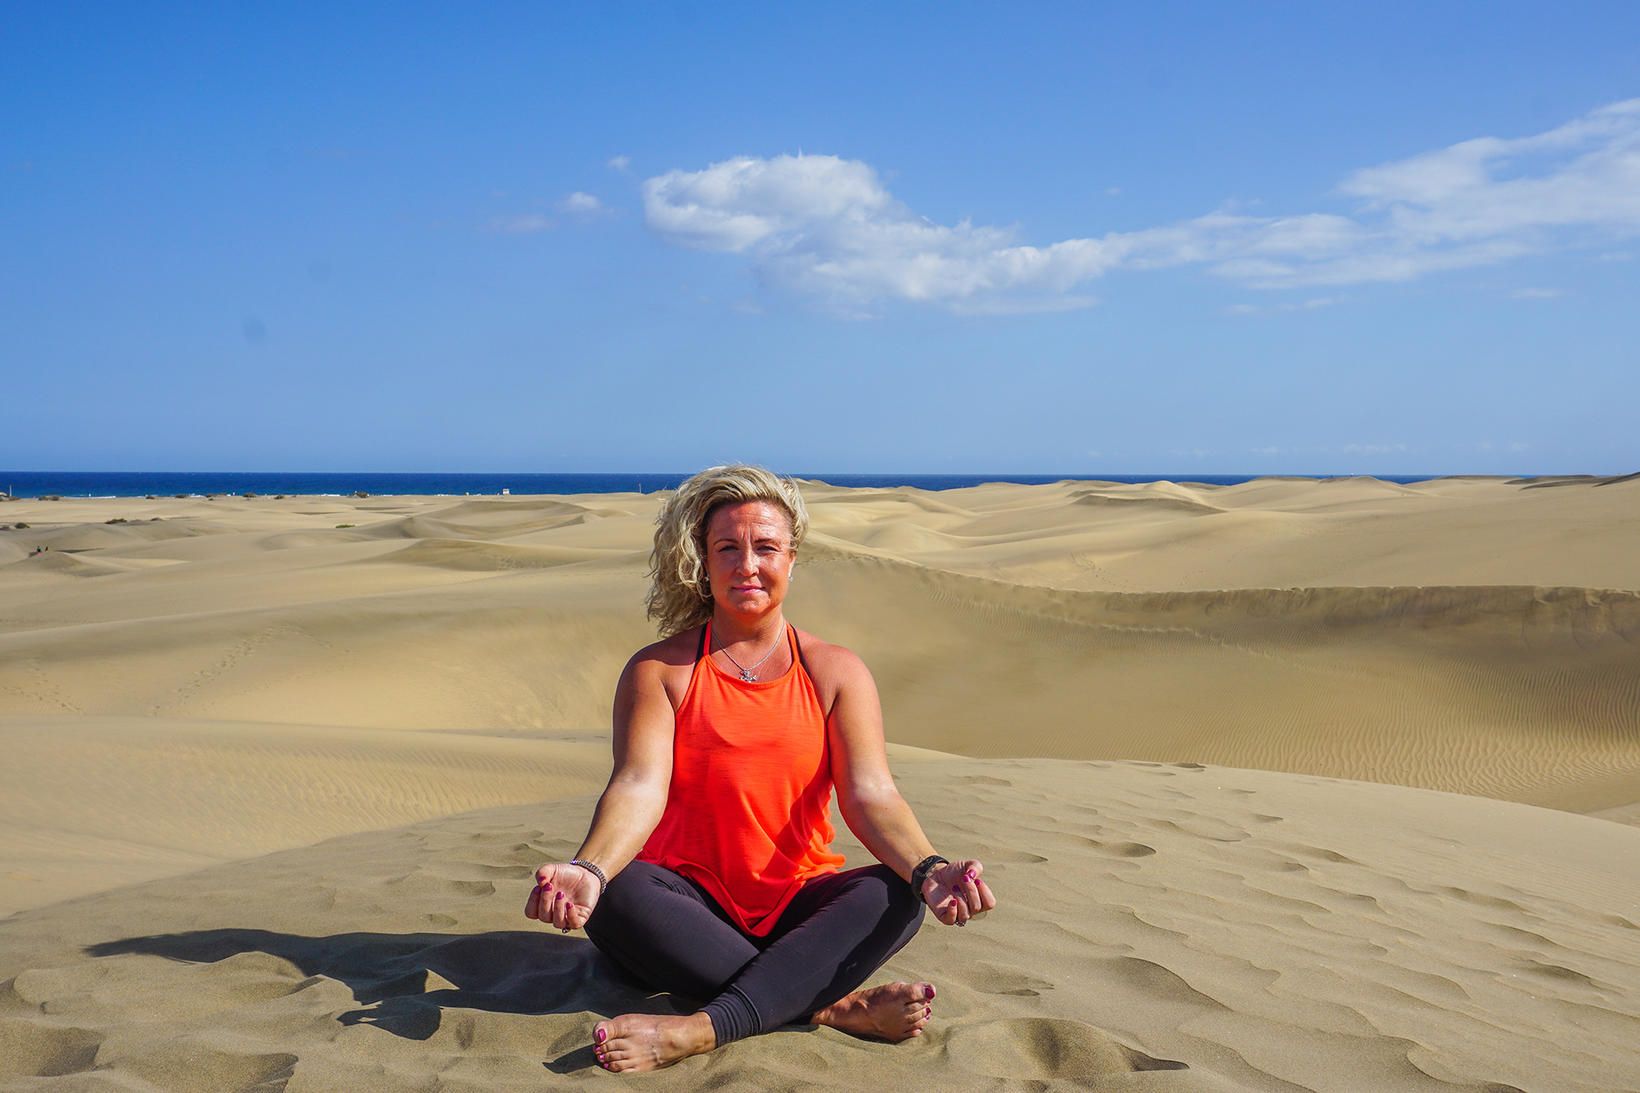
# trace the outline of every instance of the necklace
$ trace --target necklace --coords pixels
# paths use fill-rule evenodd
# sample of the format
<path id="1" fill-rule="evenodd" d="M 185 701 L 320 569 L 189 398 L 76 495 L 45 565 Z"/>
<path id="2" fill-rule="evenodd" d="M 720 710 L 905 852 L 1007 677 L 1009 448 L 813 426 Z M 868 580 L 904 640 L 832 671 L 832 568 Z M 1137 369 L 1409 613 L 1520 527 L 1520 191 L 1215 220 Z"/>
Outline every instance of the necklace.
<path id="1" fill-rule="evenodd" d="M 741 665 L 728 651 L 726 647 L 720 649 L 731 662 L 739 671 L 741 680 L 747 682 L 758 682 L 757 669 L 767 662 L 780 645 L 780 640 L 777 640 L 768 652 L 754 664 L 749 667 Z M 784 625 L 780 634 L 784 637 Z"/>

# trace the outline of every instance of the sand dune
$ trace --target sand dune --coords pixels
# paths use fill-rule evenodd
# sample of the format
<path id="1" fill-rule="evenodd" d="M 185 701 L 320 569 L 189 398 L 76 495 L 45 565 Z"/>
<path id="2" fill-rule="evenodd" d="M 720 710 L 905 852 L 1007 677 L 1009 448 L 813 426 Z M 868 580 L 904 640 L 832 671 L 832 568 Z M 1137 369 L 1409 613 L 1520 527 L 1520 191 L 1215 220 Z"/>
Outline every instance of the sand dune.
<path id="1" fill-rule="evenodd" d="M 943 759 L 897 755 L 901 781 L 940 844 L 975 848 L 1009 902 L 965 932 L 928 926 L 884 973 L 938 982 L 937 1020 L 927 1038 L 894 1047 L 864 1044 L 828 1030 L 794 1029 L 735 1046 L 644 1081 L 657 1088 L 860 1088 L 864 1082 L 947 1088 L 1254 1090 L 1619 1090 L 1640 1077 L 1640 924 L 1635 923 L 1640 831 L 1574 815 L 1406 789 L 1200 766 Z M 332 842 L 122 890 L 120 897 L 22 913 L 0 923 L 0 1077 L 52 1074 L 126 1088 L 141 1080 L 169 1089 L 397 1090 L 531 1088 L 596 1073 L 586 1038 L 595 1015 L 687 1005 L 630 986 L 583 940 L 532 927 L 519 913 L 534 864 L 569 853 L 588 819 L 588 798 L 481 811 Z"/>
<path id="2" fill-rule="evenodd" d="M 940 844 L 979 845 L 1010 901 L 976 939 L 926 929 L 895 968 L 941 982 L 942 1031 L 921 1045 L 885 1050 L 824 1032 L 791 1032 L 695 1062 L 659 1084 L 758 1088 L 896 1080 L 974 1088 L 1640 1089 L 1640 929 L 1640 606 L 1640 479 L 1260 480 L 1235 486 L 1071 482 L 944 491 L 807 489 L 815 524 L 788 607 L 794 622 L 858 650 L 877 676 L 905 785 Z M 621 663 L 653 634 L 642 618 L 643 575 L 657 499 L 629 495 L 567 498 L 258 498 L 25 501 L 0 508 L 0 877 L 0 1024 L 0 1085 L 30 1088 L 56 1073 L 65 1088 L 497 1088 L 579 1071 L 588 1016 L 637 1005 L 578 940 L 535 935 L 518 914 L 526 870 L 577 837 L 607 768 L 607 711 Z"/>

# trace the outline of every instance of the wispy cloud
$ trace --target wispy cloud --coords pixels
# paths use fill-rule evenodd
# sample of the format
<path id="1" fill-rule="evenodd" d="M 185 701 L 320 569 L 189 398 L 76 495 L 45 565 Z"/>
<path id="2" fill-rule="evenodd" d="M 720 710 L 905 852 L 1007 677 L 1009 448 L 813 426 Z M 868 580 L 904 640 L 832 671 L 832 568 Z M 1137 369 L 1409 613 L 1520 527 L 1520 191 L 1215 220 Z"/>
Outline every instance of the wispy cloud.
<path id="1" fill-rule="evenodd" d="M 622 172 L 627 171 L 631 165 L 631 157 L 625 154 L 618 154 L 607 159 L 607 166 L 611 169 Z"/>
<path id="2" fill-rule="evenodd" d="M 569 194 L 558 202 L 559 211 L 572 215 L 589 216 L 604 211 L 605 207 L 601 200 L 593 194 L 577 191 Z"/>
<path id="3" fill-rule="evenodd" d="M 559 220 L 539 212 L 524 213 L 493 218 L 485 225 L 488 231 L 501 234 L 521 235 L 534 234 L 553 230 L 559 227 Z M 555 203 L 554 207 L 559 215 L 583 220 L 598 216 L 609 211 L 599 198 L 589 193 L 577 191 L 567 195 Z"/>
<path id="4" fill-rule="evenodd" d="M 505 234 L 531 234 L 550 230 L 556 225 L 549 217 L 536 213 L 493 218 L 488 225 L 490 231 Z"/>
<path id="5" fill-rule="evenodd" d="M 1237 303 L 1223 308 L 1225 314 L 1235 316 L 1268 315 L 1282 313 L 1318 310 L 1336 305 L 1341 301 L 1341 297 L 1328 296 L 1311 298 L 1300 301 L 1286 301 L 1268 304 Z"/>
<path id="6" fill-rule="evenodd" d="M 1155 228 L 1034 245 L 1020 243 L 1014 229 L 962 223 L 942 225 L 920 216 L 892 197 L 873 166 L 833 156 L 738 157 L 695 171 L 673 170 L 642 184 L 647 224 L 676 245 L 744 255 L 764 279 L 800 295 L 824 301 L 846 312 L 867 312 L 887 299 L 922 302 L 968 311 L 1035 310 L 1088 306 L 1087 284 L 1115 270 L 1195 266 L 1250 288 L 1284 288 L 1403 280 L 1583 244 L 1605 244 L 1640 233 L 1640 98 L 1609 105 L 1544 133 L 1514 139 L 1479 138 L 1413 157 L 1352 172 L 1336 189 L 1352 210 L 1255 217 L 1230 209 Z"/>
<path id="7" fill-rule="evenodd" d="M 1566 295 L 1565 290 L 1555 288 L 1533 287 L 1524 287 L 1511 291 L 1510 296 L 1515 299 L 1530 300 L 1546 300 L 1562 298 Z"/>

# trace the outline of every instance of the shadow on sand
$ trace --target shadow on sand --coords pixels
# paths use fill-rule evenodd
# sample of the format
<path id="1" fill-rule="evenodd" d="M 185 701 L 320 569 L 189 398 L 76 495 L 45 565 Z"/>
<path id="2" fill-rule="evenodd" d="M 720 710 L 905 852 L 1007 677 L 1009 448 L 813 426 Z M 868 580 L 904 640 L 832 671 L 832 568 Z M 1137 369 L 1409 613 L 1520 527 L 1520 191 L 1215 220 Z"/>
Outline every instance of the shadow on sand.
<path id="1" fill-rule="evenodd" d="M 244 953 L 265 953 L 290 962 L 308 976 L 322 976 L 346 984 L 362 1007 L 339 1015 L 343 1025 L 370 1024 L 407 1039 L 427 1040 L 439 1029 L 444 1009 L 464 1009 L 513 1014 L 596 1013 L 607 1017 L 623 1013 L 680 1013 L 695 1008 L 645 991 L 585 940 L 518 930 L 471 935 L 431 933 L 388 934 L 359 932 L 313 937 L 252 929 L 218 929 L 136 937 L 96 944 L 85 949 L 93 957 L 142 954 L 207 965 Z M 590 1044 L 546 1063 L 550 1070 L 566 1072 L 596 1065 Z"/>

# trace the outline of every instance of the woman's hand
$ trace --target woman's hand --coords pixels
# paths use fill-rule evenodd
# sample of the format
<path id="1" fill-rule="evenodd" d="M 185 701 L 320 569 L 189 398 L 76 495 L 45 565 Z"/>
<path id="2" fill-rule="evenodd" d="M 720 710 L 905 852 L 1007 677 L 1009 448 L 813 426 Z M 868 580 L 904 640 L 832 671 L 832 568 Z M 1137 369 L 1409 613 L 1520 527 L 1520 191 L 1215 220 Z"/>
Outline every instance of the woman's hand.
<path id="1" fill-rule="evenodd" d="M 993 909 L 996 905 L 996 900 L 989 887 L 981 878 L 984 866 L 977 860 L 971 859 L 941 864 L 929 871 L 923 885 L 922 898 L 942 924 L 962 926 L 971 918 Z"/>
<path id="2" fill-rule="evenodd" d="M 584 927 L 598 901 L 601 892 L 599 880 L 588 870 L 573 864 L 546 864 L 538 868 L 535 875 L 536 885 L 529 897 L 524 912 L 526 917 L 552 925 L 565 932 Z"/>

